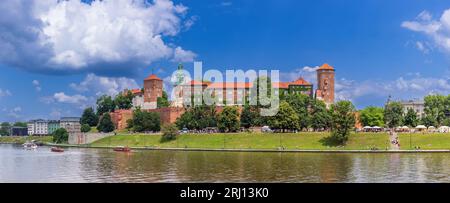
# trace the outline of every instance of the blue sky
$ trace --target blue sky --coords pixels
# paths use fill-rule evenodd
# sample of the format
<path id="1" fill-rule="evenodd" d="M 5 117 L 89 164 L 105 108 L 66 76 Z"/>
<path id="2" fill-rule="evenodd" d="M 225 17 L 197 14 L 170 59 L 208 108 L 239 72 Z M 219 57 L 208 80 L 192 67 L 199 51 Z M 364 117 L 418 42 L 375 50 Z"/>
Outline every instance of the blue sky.
<path id="1" fill-rule="evenodd" d="M 309 1 L 287 0 L 245 0 L 173 1 L 163 0 L 135 3 L 129 0 L 94 2 L 89 5 L 75 0 L 63 3 L 36 1 L 17 0 L 0 2 L 0 76 L 0 121 L 26 120 L 36 118 L 58 118 L 62 116 L 78 116 L 84 107 L 93 105 L 98 94 L 114 94 L 126 87 L 138 87 L 142 85 L 142 80 L 153 71 L 163 78 L 168 78 L 179 62 L 183 62 L 188 70 L 192 70 L 193 60 L 202 61 L 205 69 L 279 69 L 283 80 L 293 80 L 300 75 L 314 83 L 314 73 L 310 71 L 324 63 L 328 63 L 336 68 L 337 88 L 336 92 L 338 99 L 349 99 L 359 108 L 371 105 L 382 106 L 389 94 L 396 99 L 409 99 L 418 98 L 430 93 L 450 94 L 450 9 L 450 3 L 437 0 L 403 0 L 391 1 L 369 0 L 339 1 L 325 0 Z"/>

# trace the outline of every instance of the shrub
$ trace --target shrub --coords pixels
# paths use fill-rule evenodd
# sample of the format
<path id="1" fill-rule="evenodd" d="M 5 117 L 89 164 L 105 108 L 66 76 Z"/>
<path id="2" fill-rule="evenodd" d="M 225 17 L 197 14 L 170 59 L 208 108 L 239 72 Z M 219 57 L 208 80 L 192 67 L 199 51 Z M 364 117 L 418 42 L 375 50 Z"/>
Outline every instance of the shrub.
<path id="1" fill-rule="evenodd" d="M 174 140 L 177 138 L 178 134 L 179 133 L 177 128 L 175 124 L 165 124 L 167 125 L 163 125 L 161 131 L 163 133 L 161 141 L 164 142 Z"/>

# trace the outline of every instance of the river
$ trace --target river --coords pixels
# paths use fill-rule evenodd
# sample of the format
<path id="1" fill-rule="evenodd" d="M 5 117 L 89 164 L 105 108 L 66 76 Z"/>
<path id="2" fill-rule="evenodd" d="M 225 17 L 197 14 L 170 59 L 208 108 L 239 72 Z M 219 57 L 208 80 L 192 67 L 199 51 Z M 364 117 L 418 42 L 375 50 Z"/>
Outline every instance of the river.
<path id="1" fill-rule="evenodd" d="M 36 150 L 30 151 L 22 149 L 20 145 L 0 145 L 0 182 L 450 182 L 450 153 L 418 153 L 414 154 L 388 153 L 278 153 L 252 152 L 192 152 L 170 151 L 136 151 L 129 153 L 120 153 L 105 149 L 87 149 L 71 148 L 62 153 L 52 153 L 48 147 L 41 147 Z"/>

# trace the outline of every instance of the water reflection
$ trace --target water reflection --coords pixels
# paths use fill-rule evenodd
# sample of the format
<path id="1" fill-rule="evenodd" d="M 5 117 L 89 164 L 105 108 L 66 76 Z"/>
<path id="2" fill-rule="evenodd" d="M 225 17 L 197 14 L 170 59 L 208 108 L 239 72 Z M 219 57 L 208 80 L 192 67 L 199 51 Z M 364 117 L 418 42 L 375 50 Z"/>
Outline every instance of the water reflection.
<path id="1" fill-rule="evenodd" d="M 444 153 L 440 154 L 374 154 L 364 153 L 360 154 L 316 153 L 255 153 L 233 152 L 184 152 L 162 151 L 137 151 L 130 153 L 118 153 L 111 150 L 95 149 L 68 149 L 64 154 L 52 153 L 48 148 L 42 147 L 35 151 L 26 151 L 19 147 L 11 145 L 0 145 L 0 182 L 450 182 L 450 156 Z"/>

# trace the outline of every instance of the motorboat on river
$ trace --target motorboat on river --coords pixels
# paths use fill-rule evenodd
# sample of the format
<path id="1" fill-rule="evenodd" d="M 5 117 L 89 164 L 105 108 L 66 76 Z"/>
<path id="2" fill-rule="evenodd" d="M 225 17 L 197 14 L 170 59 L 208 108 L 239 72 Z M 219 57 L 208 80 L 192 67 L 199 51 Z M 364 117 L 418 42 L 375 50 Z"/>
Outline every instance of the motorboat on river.
<path id="1" fill-rule="evenodd" d="M 64 149 L 60 147 L 52 147 L 51 150 L 52 152 L 56 152 L 60 153 L 64 152 Z"/>
<path id="2" fill-rule="evenodd" d="M 37 149 L 38 147 L 35 143 L 31 142 L 27 142 L 23 144 L 23 148 L 28 150 Z"/>
<path id="3" fill-rule="evenodd" d="M 128 147 L 118 146 L 120 147 L 117 147 L 113 148 L 114 151 L 119 152 L 129 152 L 132 150 Z"/>

